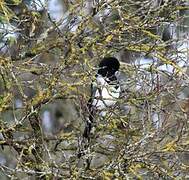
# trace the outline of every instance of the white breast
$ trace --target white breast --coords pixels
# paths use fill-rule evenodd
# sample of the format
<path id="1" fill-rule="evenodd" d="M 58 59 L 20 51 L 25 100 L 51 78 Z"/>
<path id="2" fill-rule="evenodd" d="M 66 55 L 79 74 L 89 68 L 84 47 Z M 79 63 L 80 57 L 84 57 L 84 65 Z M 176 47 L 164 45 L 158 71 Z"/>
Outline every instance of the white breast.
<path id="1" fill-rule="evenodd" d="M 102 110 L 108 107 L 115 105 L 116 102 L 120 95 L 120 88 L 119 86 L 116 90 L 115 85 L 110 85 L 105 81 L 103 77 L 98 77 L 97 80 L 97 89 L 94 96 L 94 101 L 93 99 L 92 105 L 96 107 L 98 110 Z"/>

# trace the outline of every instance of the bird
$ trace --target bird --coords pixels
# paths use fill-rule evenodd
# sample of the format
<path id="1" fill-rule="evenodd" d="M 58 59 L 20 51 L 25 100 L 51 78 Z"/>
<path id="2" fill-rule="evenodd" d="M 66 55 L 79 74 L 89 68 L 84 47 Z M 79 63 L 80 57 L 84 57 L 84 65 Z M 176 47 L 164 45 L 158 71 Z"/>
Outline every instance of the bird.
<path id="1" fill-rule="evenodd" d="M 121 89 L 120 88 L 119 80 L 118 80 L 120 64 L 117 58 L 113 57 L 104 57 L 100 62 L 98 66 L 98 70 L 96 76 L 95 74 L 95 79 L 91 84 L 91 95 L 89 100 L 87 104 L 87 108 L 88 110 L 89 116 L 86 122 L 86 124 L 83 135 L 84 138 L 90 139 L 90 137 L 91 131 L 94 125 L 94 119 L 97 114 L 101 117 L 102 117 L 106 116 L 109 107 L 111 107 L 115 105 L 117 101 L 120 96 Z"/>

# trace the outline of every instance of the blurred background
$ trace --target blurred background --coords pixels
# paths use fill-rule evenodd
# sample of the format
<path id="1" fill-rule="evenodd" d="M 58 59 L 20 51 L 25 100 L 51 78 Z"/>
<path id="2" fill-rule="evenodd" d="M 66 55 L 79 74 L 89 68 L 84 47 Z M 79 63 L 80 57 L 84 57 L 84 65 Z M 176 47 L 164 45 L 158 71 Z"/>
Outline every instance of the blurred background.
<path id="1" fill-rule="evenodd" d="M 155 0 L 137 1 L 127 0 L 123 1 L 115 0 L 83 0 L 0 0 L 0 146 L 0 179 L 97 179 L 157 179 L 188 178 L 189 142 L 188 136 L 189 94 L 189 71 L 188 67 L 189 53 L 189 0 Z M 97 125 L 94 136 L 87 145 L 87 150 L 83 146 L 82 134 L 88 115 L 87 102 L 90 97 L 90 85 L 93 80 L 97 70 L 97 66 L 101 59 L 107 56 L 113 56 L 119 59 L 121 66 L 120 82 L 122 91 L 120 98 L 115 106 L 108 109 L 109 113 L 104 118 L 96 116 Z M 86 152 L 81 158 L 77 156 L 84 148 Z"/>

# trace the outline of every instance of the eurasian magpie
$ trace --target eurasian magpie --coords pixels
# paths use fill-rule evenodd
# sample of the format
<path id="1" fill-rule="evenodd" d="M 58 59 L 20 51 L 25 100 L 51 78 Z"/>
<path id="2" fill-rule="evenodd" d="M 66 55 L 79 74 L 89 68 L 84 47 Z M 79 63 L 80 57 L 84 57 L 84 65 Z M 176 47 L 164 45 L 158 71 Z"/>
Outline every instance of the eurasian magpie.
<path id="1" fill-rule="evenodd" d="M 96 75 L 94 80 L 91 85 L 91 96 L 88 102 L 87 107 L 89 114 L 89 116 L 86 122 L 86 126 L 83 135 L 84 138 L 89 138 L 92 128 L 93 128 L 94 118 L 98 115 L 102 117 L 105 116 L 108 111 L 108 108 L 114 106 L 117 101 L 120 95 L 120 87 L 119 82 L 117 78 L 119 71 L 120 64 L 118 60 L 114 57 L 106 57 L 102 59 L 103 60 L 99 63 L 99 67 Z"/>

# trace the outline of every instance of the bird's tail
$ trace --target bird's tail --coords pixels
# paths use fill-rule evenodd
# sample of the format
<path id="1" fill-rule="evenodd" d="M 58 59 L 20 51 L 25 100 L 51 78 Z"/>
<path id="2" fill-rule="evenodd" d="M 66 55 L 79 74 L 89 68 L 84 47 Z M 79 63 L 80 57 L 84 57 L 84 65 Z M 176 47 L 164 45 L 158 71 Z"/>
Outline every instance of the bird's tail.
<path id="1" fill-rule="evenodd" d="M 84 130 L 83 137 L 89 139 L 90 138 L 91 130 L 93 126 L 94 118 L 94 108 L 93 108 L 91 103 L 92 99 L 90 99 L 87 105 L 88 110 L 89 114 L 89 116 L 86 122 L 85 129 Z"/>

